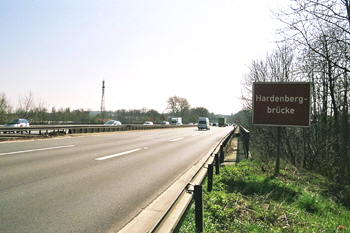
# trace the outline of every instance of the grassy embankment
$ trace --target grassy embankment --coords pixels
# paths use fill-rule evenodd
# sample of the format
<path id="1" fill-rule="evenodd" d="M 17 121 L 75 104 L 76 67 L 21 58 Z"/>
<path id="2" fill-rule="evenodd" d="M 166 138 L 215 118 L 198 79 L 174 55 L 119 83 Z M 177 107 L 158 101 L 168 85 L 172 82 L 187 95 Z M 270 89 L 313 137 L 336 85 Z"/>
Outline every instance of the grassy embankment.
<path id="1" fill-rule="evenodd" d="M 282 162 L 279 176 L 273 176 L 275 169 L 275 162 L 267 163 L 246 159 L 235 165 L 221 167 L 220 175 L 214 175 L 214 182 L 213 189 L 210 193 L 206 191 L 206 180 L 203 185 L 204 225 L 204 232 L 320 232 L 350 232 L 350 187 L 336 184 L 329 181 L 322 176 L 305 171 L 301 171 L 286 163 Z M 194 207 L 192 204 L 177 232 L 196 232 L 195 227 Z"/>

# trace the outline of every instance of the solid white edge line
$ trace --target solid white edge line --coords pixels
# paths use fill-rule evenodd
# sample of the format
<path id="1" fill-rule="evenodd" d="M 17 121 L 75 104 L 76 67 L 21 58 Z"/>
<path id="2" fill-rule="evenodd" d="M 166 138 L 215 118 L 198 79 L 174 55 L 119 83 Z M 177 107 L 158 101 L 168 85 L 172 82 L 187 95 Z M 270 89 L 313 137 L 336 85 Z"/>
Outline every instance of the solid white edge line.
<path id="1" fill-rule="evenodd" d="M 116 157 L 122 155 L 132 153 L 140 150 L 143 148 L 138 148 L 136 149 L 127 151 L 111 155 L 98 158 L 94 159 L 100 161 Z"/>
<path id="2" fill-rule="evenodd" d="M 74 145 L 68 145 L 66 146 L 51 147 L 47 148 L 34 149 L 30 150 L 18 151 L 13 152 L 1 153 L 0 156 L 3 155 L 15 154 L 24 153 L 39 151 L 49 150 L 58 149 L 70 147 L 76 146 Z"/>

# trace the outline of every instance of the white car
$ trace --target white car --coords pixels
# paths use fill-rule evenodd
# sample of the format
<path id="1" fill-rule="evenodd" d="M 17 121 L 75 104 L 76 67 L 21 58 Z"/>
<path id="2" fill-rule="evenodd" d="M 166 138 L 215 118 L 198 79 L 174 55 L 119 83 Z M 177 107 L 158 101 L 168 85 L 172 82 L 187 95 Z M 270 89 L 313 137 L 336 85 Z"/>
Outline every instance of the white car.
<path id="1" fill-rule="evenodd" d="M 142 125 L 153 125 L 153 122 L 149 121 L 147 121 Z"/>
<path id="2" fill-rule="evenodd" d="M 15 118 L 17 119 L 13 119 L 8 122 L 3 126 L 7 127 L 30 127 L 30 126 L 29 122 L 25 119 L 21 119 Z"/>
<path id="3" fill-rule="evenodd" d="M 20 119 L 17 118 L 13 119 L 8 122 L 4 125 L 4 127 L 19 128 L 25 128 L 30 127 L 30 126 L 29 122 L 25 119 Z M 17 133 L 22 131 L 4 131 L 4 133 L 8 133 L 12 132 Z"/>

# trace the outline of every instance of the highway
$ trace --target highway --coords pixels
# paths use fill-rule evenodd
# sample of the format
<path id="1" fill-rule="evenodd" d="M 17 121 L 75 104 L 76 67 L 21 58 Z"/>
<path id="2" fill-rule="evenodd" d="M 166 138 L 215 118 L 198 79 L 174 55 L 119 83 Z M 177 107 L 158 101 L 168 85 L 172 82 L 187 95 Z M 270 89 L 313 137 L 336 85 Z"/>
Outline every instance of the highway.
<path id="1" fill-rule="evenodd" d="M 96 134 L 71 137 L 67 136 L 50 139 L 20 141 L 0 143 L 0 232 L 95 232 L 118 231 L 159 195 L 194 164 L 211 151 L 233 128 L 229 127 L 220 128 L 212 126 L 210 131 L 199 131 L 194 127 L 187 128 L 151 130 L 147 131 L 134 131 Z"/>

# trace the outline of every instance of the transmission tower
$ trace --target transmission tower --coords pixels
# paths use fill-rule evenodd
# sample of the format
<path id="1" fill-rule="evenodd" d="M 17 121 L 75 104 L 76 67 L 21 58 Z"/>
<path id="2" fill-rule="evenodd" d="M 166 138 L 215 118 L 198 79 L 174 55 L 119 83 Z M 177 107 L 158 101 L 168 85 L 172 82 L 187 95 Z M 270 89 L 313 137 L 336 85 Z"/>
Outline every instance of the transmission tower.
<path id="1" fill-rule="evenodd" d="M 105 105 L 105 98 L 104 100 L 105 96 L 104 98 L 105 88 L 105 82 L 103 79 L 102 86 L 102 91 L 101 106 L 101 115 L 102 121 L 104 121 Z"/>

